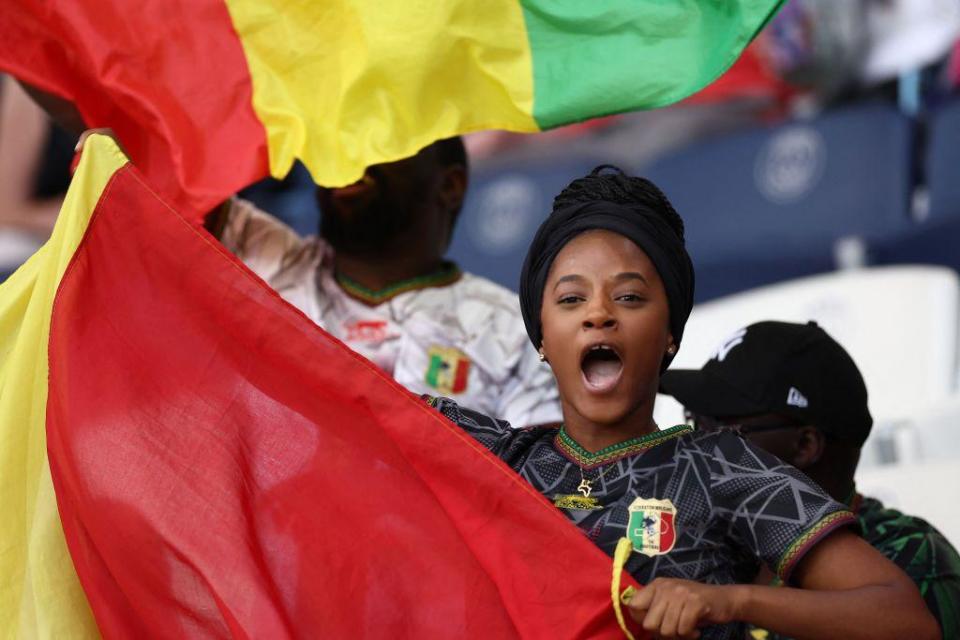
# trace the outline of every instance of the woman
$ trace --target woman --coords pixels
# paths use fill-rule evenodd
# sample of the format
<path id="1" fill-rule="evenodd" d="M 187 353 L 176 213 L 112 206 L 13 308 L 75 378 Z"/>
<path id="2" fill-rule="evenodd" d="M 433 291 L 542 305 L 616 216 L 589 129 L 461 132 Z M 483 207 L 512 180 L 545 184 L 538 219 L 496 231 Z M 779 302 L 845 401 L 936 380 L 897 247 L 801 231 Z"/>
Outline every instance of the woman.
<path id="1" fill-rule="evenodd" d="M 549 498 L 600 547 L 612 556 L 619 539 L 628 536 L 634 549 L 625 567 L 645 587 L 629 599 L 629 612 L 647 630 L 666 638 L 744 638 L 746 622 L 798 638 L 937 638 L 937 628 L 910 580 L 850 530 L 855 518 L 800 473 L 728 432 L 696 433 L 684 425 L 660 431 L 652 418 L 659 377 L 676 352 L 692 305 L 694 271 L 683 244 L 683 223 L 663 194 L 649 182 L 609 167 L 601 167 L 565 188 L 532 242 L 521 276 L 520 299 L 528 334 L 557 377 L 564 417 L 563 427 L 511 430 L 507 424 L 464 409 L 446 399 L 430 400 L 440 411 L 468 431 Z M 778 588 L 750 585 L 762 562 L 774 570 L 790 587 Z"/>

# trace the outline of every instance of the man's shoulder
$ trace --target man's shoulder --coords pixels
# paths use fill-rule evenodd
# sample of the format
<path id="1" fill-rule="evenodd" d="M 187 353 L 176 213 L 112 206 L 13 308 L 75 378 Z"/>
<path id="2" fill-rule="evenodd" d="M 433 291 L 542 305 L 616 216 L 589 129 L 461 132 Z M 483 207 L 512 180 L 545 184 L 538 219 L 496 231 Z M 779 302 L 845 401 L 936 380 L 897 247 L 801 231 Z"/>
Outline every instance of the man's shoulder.
<path id="1" fill-rule="evenodd" d="M 921 543 L 948 547 L 952 556 L 957 557 L 957 552 L 937 529 L 923 518 L 904 513 L 896 509 L 886 507 L 883 503 L 876 499 L 868 497 L 863 497 L 857 509 L 857 516 L 863 530 L 864 538 L 877 548 L 889 547 L 904 550 L 909 546 L 916 546 Z"/>
<path id="2" fill-rule="evenodd" d="M 515 352 L 526 339 L 518 300 L 513 292 L 485 278 L 464 271 L 457 280 L 449 284 L 421 289 L 402 294 L 409 310 L 425 315 L 445 326 L 458 328 L 464 336 L 472 336 L 471 340 L 484 336 L 496 336 L 497 343 L 502 343 L 507 352 Z"/>
<path id="3" fill-rule="evenodd" d="M 520 316 L 519 300 L 516 293 L 509 289 L 482 276 L 464 271 L 457 281 L 450 285 L 461 299 L 475 301 L 502 308 L 504 312 Z"/>
<path id="4" fill-rule="evenodd" d="M 234 196 L 227 201 L 228 205 L 228 219 L 231 221 L 241 221 L 247 224 L 256 224 L 268 228 L 287 231 L 294 233 L 292 229 L 286 225 L 279 219 L 265 211 L 261 209 L 254 203 L 238 196 Z"/>
<path id="5" fill-rule="evenodd" d="M 254 202 L 235 196 L 228 200 L 227 219 L 227 228 L 232 227 L 249 235 L 253 234 L 281 238 L 288 244 L 295 245 L 316 245 L 325 248 L 325 242 L 316 235 L 302 236 L 281 220 L 268 212 L 260 209 Z"/>
<path id="6" fill-rule="evenodd" d="M 290 272 L 307 274 L 323 260 L 328 251 L 326 243 L 316 236 L 303 237 L 280 220 L 259 208 L 254 203 L 235 196 L 229 202 L 228 216 L 221 237 L 221 242 L 263 278 L 274 284 L 273 280 L 284 273 L 287 279 L 298 277 Z"/>

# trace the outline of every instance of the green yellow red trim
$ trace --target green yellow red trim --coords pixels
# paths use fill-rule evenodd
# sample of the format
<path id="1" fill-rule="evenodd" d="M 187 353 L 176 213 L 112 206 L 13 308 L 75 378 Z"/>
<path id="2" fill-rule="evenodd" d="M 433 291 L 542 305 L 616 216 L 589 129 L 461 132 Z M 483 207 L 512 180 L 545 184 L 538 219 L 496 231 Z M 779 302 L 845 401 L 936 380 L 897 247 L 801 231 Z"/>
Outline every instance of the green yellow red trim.
<path id="1" fill-rule="evenodd" d="M 777 576 L 786 584 L 796 564 L 806 553 L 810 548 L 828 534 L 839 527 L 857 523 L 856 517 L 849 511 L 843 510 L 829 514 L 810 527 L 793 541 L 781 557 L 776 569 Z"/>
<path id="2" fill-rule="evenodd" d="M 588 470 L 643 451 L 685 434 L 693 431 L 693 427 L 686 425 L 678 425 L 668 429 L 637 437 L 618 444 L 607 447 L 592 453 L 582 447 L 568 435 L 562 425 L 555 439 L 555 445 L 562 454 L 583 469 Z"/>
<path id="3" fill-rule="evenodd" d="M 431 287 L 440 287 L 449 285 L 460 279 L 462 273 L 458 266 L 451 262 L 447 262 L 439 269 L 432 273 L 400 281 L 382 289 L 376 290 L 365 287 L 354 280 L 342 274 L 336 273 L 336 280 L 343 290 L 352 297 L 370 305 L 378 305 L 400 294 L 415 290 Z"/>

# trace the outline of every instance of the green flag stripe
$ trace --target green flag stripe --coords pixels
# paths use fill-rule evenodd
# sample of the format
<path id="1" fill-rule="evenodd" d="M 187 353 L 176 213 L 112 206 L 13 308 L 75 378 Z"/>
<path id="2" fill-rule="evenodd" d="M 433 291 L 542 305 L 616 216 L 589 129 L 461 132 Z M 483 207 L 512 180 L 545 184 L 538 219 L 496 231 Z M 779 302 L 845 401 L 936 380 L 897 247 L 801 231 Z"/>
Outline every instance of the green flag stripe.
<path id="1" fill-rule="evenodd" d="M 609 114 L 660 107 L 681 100 L 708 85 L 729 68 L 753 38 L 773 16 L 786 0 L 611 0 L 601 1 L 565 0 L 521 0 L 532 55 L 534 83 L 534 117 L 541 129 Z"/>

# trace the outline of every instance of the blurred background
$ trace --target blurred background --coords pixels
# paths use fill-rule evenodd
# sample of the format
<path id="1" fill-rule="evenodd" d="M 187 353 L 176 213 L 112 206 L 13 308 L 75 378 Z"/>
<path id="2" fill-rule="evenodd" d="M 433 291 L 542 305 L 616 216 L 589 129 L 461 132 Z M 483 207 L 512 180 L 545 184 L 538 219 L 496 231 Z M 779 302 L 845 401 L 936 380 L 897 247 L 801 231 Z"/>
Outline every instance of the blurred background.
<path id="1" fill-rule="evenodd" d="M 792 0 L 724 76 L 693 98 L 667 109 L 613 116 L 534 135 L 489 131 L 468 136 L 472 180 L 449 253 L 463 268 L 515 289 L 525 249 L 555 195 L 571 180 L 606 162 L 651 179 L 665 191 L 687 223 L 687 242 L 697 273 L 697 303 L 674 367 L 700 367 L 728 333 L 762 319 L 816 320 L 847 348 L 865 375 L 875 422 L 857 478 L 861 491 L 930 521 L 956 543 L 960 541 L 960 398 L 958 391 L 960 291 L 960 3 L 955 0 Z M 55 128 L 14 82 L 0 84 L 0 278 L 5 277 L 44 242 L 68 183 L 73 139 Z M 243 195 L 305 235 L 317 232 L 318 216 L 311 177 L 298 165 L 284 181 L 268 180 L 248 188 Z M 683 421 L 679 406 L 662 397 L 656 415 L 661 426 Z"/>

